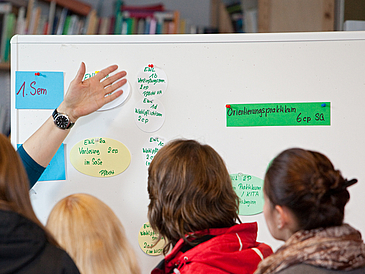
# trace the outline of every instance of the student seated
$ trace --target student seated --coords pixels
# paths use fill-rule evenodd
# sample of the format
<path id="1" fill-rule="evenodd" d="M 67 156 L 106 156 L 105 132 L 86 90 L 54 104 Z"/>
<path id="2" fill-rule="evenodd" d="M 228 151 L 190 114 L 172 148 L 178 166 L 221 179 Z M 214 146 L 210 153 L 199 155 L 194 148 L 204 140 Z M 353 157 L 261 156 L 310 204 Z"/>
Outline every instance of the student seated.
<path id="1" fill-rule="evenodd" d="M 148 190 L 150 201 L 148 208 L 148 217 L 152 228 L 167 241 L 164 251 L 165 258 L 151 273 L 253 273 L 256 269 L 259 262 L 273 252 L 268 245 L 256 242 L 257 230 L 257 223 L 245 223 L 239 224 L 238 210 L 239 206 L 239 199 L 232 187 L 232 183 L 224 162 L 215 150 L 211 146 L 201 144 L 193 140 L 176 140 L 167 144 L 159 150 L 149 166 L 148 173 Z M 166 256 L 171 247 L 171 252 Z"/>
<path id="2" fill-rule="evenodd" d="M 66 252 L 61 249 L 56 241 L 53 237 L 37 218 L 34 212 L 30 201 L 29 192 L 29 184 L 26 172 L 19 157 L 11 144 L 5 136 L 0 133 L 0 273 L 21 273 L 68 274 L 79 273 L 75 264 Z"/>
<path id="3" fill-rule="evenodd" d="M 102 273 L 115 274 L 119 273 L 134 274 L 141 273 L 134 252 L 127 239 L 124 228 L 119 220 L 110 207 L 95 197 L 87 194 L 73 194 L 59 201 L 52 210 L 49 216 L 46 226 L 60 244 L 68 253 L 73 258 L 81 273 L 90 274 L 98 274 Z"/>
<path id="4" fill-rule="evenodd" d="M 350 197 L 347 188 L 358 181 L 356 179 L 350 180 L 344 179 L 339 170 L 336 170 L 328 158 L 322 153 L 296 148 L 283 151 L 272 161 L 266 173 L 264 181 L 264 195 L 265 199 L 264 214 L 268 228 L 273 237 L 279 240 L 285 241 L 285 244 L 260 264 L 255 274 L 281 273 L 279 274 L 300 273 L 340 273 L 355 274 L 365 273 L 365 246 L 359 231 L 347 224 L 343 223 L 345 206 Z"/>

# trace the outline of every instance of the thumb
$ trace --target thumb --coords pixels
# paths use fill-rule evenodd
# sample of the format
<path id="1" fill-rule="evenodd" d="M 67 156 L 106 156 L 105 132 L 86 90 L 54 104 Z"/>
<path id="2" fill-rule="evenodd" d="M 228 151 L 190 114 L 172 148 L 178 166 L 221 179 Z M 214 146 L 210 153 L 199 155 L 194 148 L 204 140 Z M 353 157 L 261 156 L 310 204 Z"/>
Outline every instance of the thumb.
<path id="1" fill-rule="evenodd" d="M 86 67 L 84 62 L 81 62 L 81 64 L 76 76 L 75 79 L 77 83 L 81 83 L 83 79 L 84 75 L 86 71 Z"/>

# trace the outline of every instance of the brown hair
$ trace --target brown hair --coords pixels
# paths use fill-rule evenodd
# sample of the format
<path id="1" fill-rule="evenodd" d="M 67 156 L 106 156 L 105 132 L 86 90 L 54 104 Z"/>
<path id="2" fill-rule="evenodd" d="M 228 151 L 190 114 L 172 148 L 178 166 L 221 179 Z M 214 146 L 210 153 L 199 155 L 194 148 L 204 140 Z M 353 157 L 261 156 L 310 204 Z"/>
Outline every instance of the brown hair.
<path id="1" fill-rule="evenodd" d="M 235 224 L 238 219 L 238 213 L 239 199 L 233 189 L 229 174 L 223 160 L 215 150 L 208 145 L 203 145 L 193 140 L 184 140 L 178 139 L 169 143 L 159 150 L 150 165 L 148 172 L 148 190 L 150 201 L 148 208 L 148 217 L 152 228 L 165 238 L 168 242 L 164 249 L 164 255 L 168 252 L 169 248 L 182 238 L 188 243 L 185 235 L 200 231 L 208 230 L 212 228 L 230 227 Z"/>
<path id="2" fill-rule="evenodd" d="M 2 134 L 0 134 L 0 210 L 14 211 L 32 221 L 44 230 L 47 241 L 58 247 L 60 246 L 38 219 L 35 214 L 32 207 L 29 194 L 29 183 L 28 178 L 20 158 L 7 138 Z"/>
<path id="3" fill-rule="evenodd" d="M 127 239 L 125 231 L 120 221 L 110 207 L 96 197 L 86 194 L 74 194 L 66 197 L 57 203 L 52 210 L 47 221 L 47 227 L 53 234 L 59 242 L 62 248 L 66 250 L 75 262 L 81 273 L 122 273 L 135 274 L 140 273 L 140 271 L 135 254 Z"/>
<path id="4" fill-rule="evenodd" d="M 349 199 L 349 193 L 346 188 L 354 182 L 345 180 L 342 176 L 340 170 L 335 170 L 330 160 L 324 155 L 318 152 L 306 150 L 298 148 L 293 148 L 281 152 L 271 163 L 266 173 L 264 183 L 264 191 L 273 206 L 278 205 L 287 207 L 293 212 L 297 219 L 300 230 L 306 230 L 323 227 L 337 226 L 343 224 L 344 214 L 344 208 Z"/>

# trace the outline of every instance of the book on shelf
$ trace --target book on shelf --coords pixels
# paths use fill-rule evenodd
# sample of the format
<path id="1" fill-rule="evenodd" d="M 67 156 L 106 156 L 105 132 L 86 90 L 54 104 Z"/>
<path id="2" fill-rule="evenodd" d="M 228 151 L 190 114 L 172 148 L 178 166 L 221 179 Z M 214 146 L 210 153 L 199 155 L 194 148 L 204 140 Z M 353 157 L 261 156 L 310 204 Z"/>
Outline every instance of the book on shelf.
<path id="1" fill-rule="evenodd" d="M 19 8 L 17 20 L 16 25 L 16 29 L 15 33 L 20 34 L 25 34 L 25 20 L 26 8 L 24 6 Z"/>
<path id="2" fill-rule="evenodd" d="M 57 29 L 55 34 L 58 35 L 62 35 L 63 33 L 64 25 L 65 27 L 66 18 L 68 14 L 68 10 L 67 8 L 63 8 L 60 16 L 57 23 Z"/>
<path id="3" fill-rule="evenodd" d="M 32 16 L 33 9 L 35 2 L 35 0 L 29 0 L 28 3 L 27 7 L 27 11 L 25 23 L 25 34 L 27 34 L 29 29 L 30 23 Z"/>
<path id="4" fill-rule="evenodd" d="M 0 2 L 0 32 L 1 30 L 0 37 L 0 62 L 9 62 L 10 46 L 10 40 L 13 35 L 17 29 L 17 17 L 20 13 L 20 16 L 24 15 L 24 8 L 19 14 L 20 4 L 26 4 L 21 1 L 8 1 L 4 2 Z"/>
<path id="5" fill-rule="evenodd" d="M 122 34 L 122 31 L 124 31 L 123 24 L 123 19 L 122 12 L 120 11 L 118 11 L 114 21 L 114 28 L 112 32 L 114 34 Z M 125 31 L 126 33 L 126 30 Z"/>
<path id="6" fill-rule="evenodd" d="M 37 34 L 38 24 L 39 26 L 39 21 L 41 14 L 41 8 L 39 7 L 37 7 L 32 10 L 31 17 L 29 23 L 29 27 L 27 31 L 27 34 Z"/>
<path id="7" fill-rule="evenodd" d="M 111 21 L 111 18 L 107 17 L 102 17 L 100 20 L 100 25 L 99 29 L 98 34 L 102 35 L 106 35 L 109 34 Z"/>
<path id="8" fill-rule="evenodd" d="M 11 13 L 7 13 L 4 18 L 5 18 L 3 27 L 2 31 L 3 31 L 1 39 L 1 61 L 4 62 L 9 62 L 10 48 L 10 40 L 13 35 L 15 28 L 15 23 L 16 19 L 15 14 Z"/>
<path id="9" fill-rule="evenodd" d="M 89 35 L 96 34 L 98 19 L 97 12 L 96 10 L 92 10 L 88 15 L 85 23 L 85 27 L 83 33 L 81 34 L 87 34 Z"/>
<path id="10" fill-rule="evenodd" d="M 185 29 L 180 27 L 181 22 L 180 15 L 179 11 L 172 11 L 166 10 L 162 4 L 154 4 L 156 5 L 136 6 L 128 6 L 122 5 L 120 10 L 116 16 L 115 23 L 114 34 L 170 34 L 185 33 Z M 185 22 L 182 24 L 185 25 Z"/>
<path id="11" fill-rule="evenodd" d="M 53 34 L 54 25 L 56 8 L 56 3 L 55 1 L 51 1 L 49 7 L 48 19 L 47 24 L 48 22 L 47 30 L 47 34 Z"/>
<path id="12" fill-rule="evenodd" d="M 244 27 L 243 23 L 244 23 L 242 6 L 241 5 L 241 1 L 237 1 L 235 0 L 233 1 L 229 1 L 225 6 L 229 16 L 231 23 L 233 27 L 233 31 L 236 32 L 241 33 L 244 31 Z"/>
<path id="13" fill-rule="evenodd" d="M 67 35 L 70 27 L 71 17 L 70 15 L 66 15 L 66 17 L 65 17 L 63 26 L 62 31 L 60 34 L 65 35 Z"/>
<path id="14" fill-rule="evenodd" d="M 74 15 L 67 15 L 65 21 L 63 28 L 62 34 L 65 35 L 71 35 L 78 34 L 80 29 L 80 25 L 79 27 L 80 22 L 79 17 L 73 14 Z"/>

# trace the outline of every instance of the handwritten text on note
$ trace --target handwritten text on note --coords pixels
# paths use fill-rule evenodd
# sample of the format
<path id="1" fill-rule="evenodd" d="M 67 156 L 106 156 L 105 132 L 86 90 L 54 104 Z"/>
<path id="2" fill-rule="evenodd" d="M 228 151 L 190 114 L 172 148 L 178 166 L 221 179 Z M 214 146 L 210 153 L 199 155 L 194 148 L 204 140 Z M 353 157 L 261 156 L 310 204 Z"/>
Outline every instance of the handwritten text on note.
<path id="1" fill-rule="evenodd" d="M 63 101 L 64 95 L 64 83 L 63 72 L 49 72 L 41 71 L 37 72 L 33 71 L 16 71 L 15 78 L 16 108 L 19 109 L 53 109 L 59 106 L 59 104 Z"/>
<path id="2" fill-rule="evenodd" d="M 264 126 L 322 126 L 331 125 L 331 111 L 330 102 L 306 102 L 304 103 L 276 103 L 254 104 L 236 104 L 226 105 L 226 111 L 227 127 L 241 127 Z"/>

